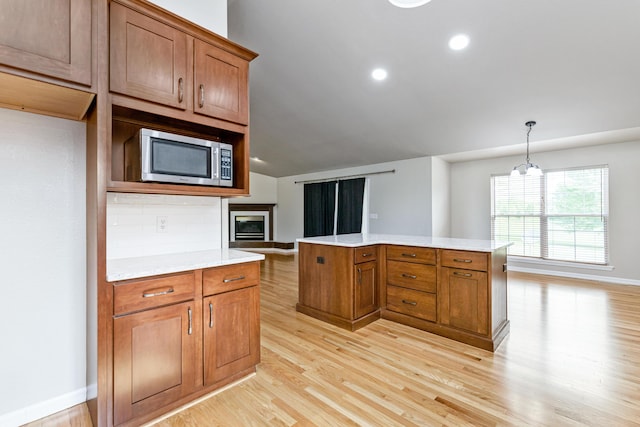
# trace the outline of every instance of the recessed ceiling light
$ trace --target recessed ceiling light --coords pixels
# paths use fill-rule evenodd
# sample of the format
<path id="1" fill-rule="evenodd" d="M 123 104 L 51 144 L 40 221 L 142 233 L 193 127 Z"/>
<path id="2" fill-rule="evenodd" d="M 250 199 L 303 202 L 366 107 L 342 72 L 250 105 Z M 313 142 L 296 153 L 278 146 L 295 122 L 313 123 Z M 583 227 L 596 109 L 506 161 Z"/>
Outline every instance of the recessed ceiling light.
<path id="1" fill-rule="evenodd" d="M 387 71 L 381 68 L 377 68 L 373 70 L 371 74 L 372 78 L 379 81 L 386 79 L 387 75 Z"/>
<path id="2" fill-rule="evenodd" d="M 461 50 L 467 47 L 469 43 L 470 39 L 469 38 L 466 34 L 458 34 L 450 39 L 449 42 L 449 47 L 453 50 Z"/>
<path id="3" fill-rule="evenodd" d="M 431 0 L 389 0 L 389 2 L 395 6 L 403 8 L 412 8 L 416 7 L 421 6 L 429 2 Z"/>

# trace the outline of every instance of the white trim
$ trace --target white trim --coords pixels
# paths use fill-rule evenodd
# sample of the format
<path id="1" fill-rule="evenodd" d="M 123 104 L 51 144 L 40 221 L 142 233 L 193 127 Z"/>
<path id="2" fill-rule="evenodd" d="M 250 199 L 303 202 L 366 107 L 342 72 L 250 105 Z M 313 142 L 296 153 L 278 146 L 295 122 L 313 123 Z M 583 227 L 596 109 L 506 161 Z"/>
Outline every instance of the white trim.
<path id="1" fill-rule="evenodd" d="M 15 411 L 0 415 L 0 426 L 18 426 L 32 422 L 85 402 L 87 393 L 86 387 L 76 390 L 48 400 L 31 405 Z"/>
<path id="2" fill-rule="evenodd" d="M 611 265 L 604 265 L 573 262 L 553 260 L 549 260 L 538 258 L 525 257 L 513 255 L 509 255 L 507 259 L 517 263 L 541 265 L 565 267 L 572 268 L 590 270 L 613 271 L 615 267 Z"/>
<path id="3" fill-rule="evenodd" d="M 640 280 L 619 278 L 618 277 L 602 276 L 569 272 L 553 270 L 546 270 L 534 268 L 519 267 L 508 265 L 508 271 L 521 272 L 535 274 L 555 276 L 562 277 L 595 281 L 626 285 L 640 286 Z"/>

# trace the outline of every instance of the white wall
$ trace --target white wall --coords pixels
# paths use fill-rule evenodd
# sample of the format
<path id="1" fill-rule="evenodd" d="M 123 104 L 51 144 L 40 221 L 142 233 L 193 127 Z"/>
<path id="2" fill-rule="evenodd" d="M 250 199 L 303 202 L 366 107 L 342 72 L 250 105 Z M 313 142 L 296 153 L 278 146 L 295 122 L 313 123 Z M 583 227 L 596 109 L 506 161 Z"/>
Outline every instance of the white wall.
<path id="1" fill-rule="evenodd" d="M 322 179 L 396 169 L 395 173 L 369 176 L 370 217 L 369 231 L 373 233 L 430 235 L 432 222 L 431 211 L 431 186 L 432 174 L 430 156 L 414 159 L 384 163 L 373 165 L 279 178 L 277 191 L 279 212 L 278 219 L 278 241 L 291 242 L 303 236 L 304 226 L 303 218 L 304 184 L 295 184 L 295 181 Z"/>
<path id="2" fill-rule="evenodd" d="M 432 236 L 437 237 L 449 237 L 451 228 L 450 193 L 450 167 L 449 163 L 437 157 L 432 157 L 432 221 Z"/>
<path id="3" fill-rule="evenodd" d="M 640 192 L 637 187 L 640 182 L 640 170 L 636 167 L 640 156 L 640 141 L 619 143 L 542 153 L 532 153 L 530 158 L 544 169 L 551 169 L 608 164 L 610 189 L 609 201 L 610 207 L 609 237 L 610 251 L 610 262 L 615 268 L 611 271 L 587 270 L 546 265 L 538 269 L 571 274 L 575 277 L 603 277 L 608 280 L 626 283 L 640 284 L 640 271 L 637 266 L 638 237 L 640 233 Z M 451 164 L 451 230 L 452 237 L 490 239 L 490 175 L 507 173 L 517 164 L 522 163 L 523 156 L 499 158 L 457 163 Z M 518 265 L 509 260 L 509 265 Z"/>
<path id="4" fill-rule="evenodd" d="M 227 0 L 150 0 L 151 2 L 188 20 L 212 31 L 224 37 L 227 37 Z"/>
<path id="5" fill-rule="evenodd" d="M 20 425 L 85 400 L 85 264 L 85 124 L 0 108 L 0 196 L 2 211 L 0 225 L 0 270 L 2 274 L 2 296 L 0 300 L 0 335 L 2 342 L 0 358 L 0 426 Z"/>
<path id="6" fill-rule="evenodd" d="M 278 199 L 278 182 L 277 178 L 272 177 L 252 172 L 250 172 L 250 197 L 244 197 L 230 198 L 229 202 L 233 204 L 243 203 L 250 204 L 258 204 L 277 203 Z"/>

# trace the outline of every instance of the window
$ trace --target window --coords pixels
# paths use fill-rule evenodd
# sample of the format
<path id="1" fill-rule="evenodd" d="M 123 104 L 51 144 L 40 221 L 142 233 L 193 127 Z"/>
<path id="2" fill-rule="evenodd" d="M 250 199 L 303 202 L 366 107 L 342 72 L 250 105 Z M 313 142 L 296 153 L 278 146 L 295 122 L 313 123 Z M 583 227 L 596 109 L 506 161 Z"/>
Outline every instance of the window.
<path id="1" fill-rule="evenodd" d="M 608 166 L 595 166 L 594 167 L 547 171 L 540 177 L 521 175 L 513 178 L 508 175 L 493 176 L 491 180 L 492 192 L 492 239 L 515 242 L 508 250 L 509 255 L 533 257 L 554 260 L 601 264 L 608 264 Z"/>

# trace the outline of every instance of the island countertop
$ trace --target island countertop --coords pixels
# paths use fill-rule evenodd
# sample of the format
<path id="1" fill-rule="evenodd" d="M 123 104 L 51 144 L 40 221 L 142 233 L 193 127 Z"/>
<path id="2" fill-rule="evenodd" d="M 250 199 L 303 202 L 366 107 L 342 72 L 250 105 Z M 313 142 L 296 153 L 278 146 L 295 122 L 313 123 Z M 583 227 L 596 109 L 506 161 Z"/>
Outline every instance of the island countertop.
<path id="1" fill-rule="evenodd" d="M 483 252 L 493 252 L 499 249 L 508 247 L 512 243 L 503 241 L 468 239 L 408 235 L 381 234 L 358 233 L 356 234 L 348 234 L 302 238 L 298 238 L 296 242 L 305 243 L 351 247 L 357 247 L 382 244 L 411 246 Z"/>
<path id="2" fill-rule="evenodd" d="M 107 259 L 107 281 L 111 282 L 185 271 L 264 260 L 264 254 L 253 253 L 231 249 L 215 249 L 210 250 L 138 257 L 114 259 Z"/>

